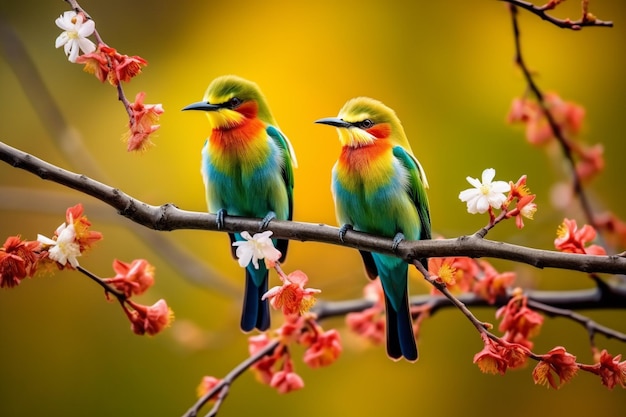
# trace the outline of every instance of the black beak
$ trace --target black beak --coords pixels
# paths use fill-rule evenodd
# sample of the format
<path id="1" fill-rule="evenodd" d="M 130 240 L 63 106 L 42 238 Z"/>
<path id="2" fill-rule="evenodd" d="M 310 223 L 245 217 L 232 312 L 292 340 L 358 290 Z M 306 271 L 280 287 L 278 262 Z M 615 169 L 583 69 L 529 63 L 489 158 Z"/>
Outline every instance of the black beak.
<path id="1" fill-rule="evenodd" d="M 190 110 L 211 111 L 215 111 L 221 108 L 220 107 L 219 105 L 212 104 L 205 102 L 197 102 L 189 105 L 188 105 L 181 110 L 183 111 Z"/>
<path id="2" fill-rule="evenodd" d="M 331 117 L 327 118 L 323 118 L 315 121 L 315 123 L 322 124 L 324 124 L 332 126 L 339 128 L 347 128 L 352 127 L 352 124 L 343 120 L 339 118 Z"/>

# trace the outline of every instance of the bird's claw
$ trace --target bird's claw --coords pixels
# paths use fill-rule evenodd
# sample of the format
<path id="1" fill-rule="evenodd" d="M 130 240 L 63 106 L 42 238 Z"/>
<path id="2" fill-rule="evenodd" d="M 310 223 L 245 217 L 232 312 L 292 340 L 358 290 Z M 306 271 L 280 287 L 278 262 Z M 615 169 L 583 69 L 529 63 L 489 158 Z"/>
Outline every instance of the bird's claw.
<path id="1" fill-rule="evenodd" d="M 216 220 L 217 228 L 218 230 L 222 230 L 224 227 L 224 218 L 227 214 L 226 210 L 225 209 L 221 209 L 217 211 L 216 216 Z"/>
<path id="2" fill-rule="evenodd" d="M 404 239 L 405 241 L 405 236 L 401 233 L 397 233 L 394 237 L 392 245 L 392 249 L 395 253 L 396 252 L 399 245 Z"/>
<path id="3" fill-rule="evenodd" d="M 260 231 L 261 231 L 265 230 L 268 226 L 270 222 L 276 218 L 276 216 L 275 212 L 271 211 L 264 216 L 264 217 L 260 223 L 259 230 Z"/>
<path id="4" fill-rule="evenodd" d="M 344 243 L 344 238 L 346 234 L 349 230 L 353 230 L 353 226 L 349 224 L 346 224 L 342 225 L 339 231 L 339 237 L 341 242 Z"/>

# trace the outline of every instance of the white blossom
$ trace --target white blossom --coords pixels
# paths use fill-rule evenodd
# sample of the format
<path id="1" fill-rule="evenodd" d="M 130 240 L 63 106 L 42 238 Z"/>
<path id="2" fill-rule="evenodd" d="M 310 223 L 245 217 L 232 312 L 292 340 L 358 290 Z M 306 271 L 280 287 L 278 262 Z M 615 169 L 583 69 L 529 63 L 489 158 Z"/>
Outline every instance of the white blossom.
<path id="1" fill-rule="evenodd" d="M 95 29 L 95 24 L 93 20 L 89 19 L 83 22 L 84 16 L 72 11 L 67 11 L 54 21 L 59 28 L 65 30 L 56 38 L 55 45 L 56 48 L 63 46 L 65 54 L 67 55 L 70 62 L 76 62 L 80 49 L 85 53 L 91 53 L 96 50 L 96 46 L 92 41 L 86 38 L 92 35 Z"/>
<path id="2" fill-rule="evenodd" d="M 490 206 L 494 208 L 500 208 L 506 199 L 504 193 L 510 191 L 510 184 L 504 181 L 493 181 L 495 174 L 495 169 L 490 168 L 483 170 L 482 177 L 482 181 L 468 176 L 467 181 L 474 187 L 460 192 L 459 197 L 460 200 L 467 203 L 467 209 L 470 214 L 484 213 L 488 210 Z"/>
<path id="3" fill-rule="evenodd" d="M 44 245 L 50 247 L 48 250 L 49 258 L 64 266 L 69 262 L 72 267 L 76 268 L 79 264 L 76 258 L 81 255 L 80 250 L 80 245 L 75 240 L 76 235 L 73 223 L 68 225 L 64 223 L 57 230 L 58 235 L 56 240 L 51 239 L 43 235 L 39 234 L 37 240 Z"/>
<path id="4" fill-rule="evenodd" d="M 252 237 L 248 232 L 244 231 L 240 235 L 247 240 L 234 242 L 232 245 L 237 247 L 236 254 L 240 267 L 247 267 L 251 260 L 256 270 L 259 268 L 258 260 L 263 259 L 267 259 L 271 261 L 277 261 L 281 256 L 281 252 L 275 248 L 271 239 L 272 231 L 267 231 L 255 234 Z"/>

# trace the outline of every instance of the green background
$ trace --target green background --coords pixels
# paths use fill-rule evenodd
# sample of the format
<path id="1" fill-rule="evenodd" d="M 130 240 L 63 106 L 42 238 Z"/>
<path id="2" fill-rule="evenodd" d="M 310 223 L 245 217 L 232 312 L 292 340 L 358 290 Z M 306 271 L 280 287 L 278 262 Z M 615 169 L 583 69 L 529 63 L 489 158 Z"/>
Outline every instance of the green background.
<path id="1" fill-rule="evenodd" d="M 496 1 L 383 2 L 322 0 L 317 2 L 85 1 L 80 4 L 92 15 L 103 39 L 124 54 L 143 56 L 150 65 L 124 89 L 131 100 L 138 91 L 147 91 L 145 103 L 162 103 L 165 109 L 153 149 L 141 155 L 127 153 L 120 139 L 128 121 L 114 90 L 67 61 L 53 43 L 60 32 L 53 20 L 69 7 L 63 1 L 2 2 L 0 18 L 19 35 L 71 129 L 76 129 L 101 170 L 91 176 L 150 204 L 174 203 L 185 210 L 206 210 L 199 170 L 200 147 L 209 132 L 205 117 L 179 109 L 200 99 L 214 77 L 232 72 L 259 83 L 280 125 L 295 147 L 300 167 L 295 171 L 295 220 L 336 225 L 330 190 L 330 171 L 340 147 L 334 130 L 312 124 L 315 119 L 335 115 L 347 99 L 364 94 L 379 99 L 395 109 L 429 178 L 433 229 L 447 238 L 472 233 L 486 223 L 487 216 L 470 216 L 457 197 L 468 175 L 478 178 L 484 168 L 495 167 L 498 180 L 515 180 L 525 173 L 539 208 L 534 219 L 521 232 L 509 221 L 490 232 L 489 238 L 551 250 L 556 228 L 565 215 L 583 220 L 574 203 L 565 213 L 551 206 L 552 186 L 568 179 L 558 148 L 548 152 L 527 145 L 521 127 L 511 127 L 504 122 L 512 99 L 524 93 L 525 84 L 513 61 L 513 39 L 507 5 Z M 0 416 L 178 416 L 195 401 L 195 388 L 203 375 L 223 376 L 247 355 L 247 337 L 238 330 L 243 271 L 230 257 L 226 235 L 199 231 L 147 232 L 139 239 L 131 223 L 100 202 L 0 163 L 0 240 L 15 233 L 32 240 L 39 233 L 50 236 L 63 219 L 65 208 L 82 201 L 93 224 L 105 237 L 90 254 L 79 259 L 82 266 L 102 276 L 112 276 L 111 261 L 146 258 L 157 267 L 156 286 L 137 300 L 147 305 L 165 297 L 177 316 L 174 326 L 156 338 L 135 336 L 117 304 L 105 302 L 101 289 L 73 271 L 24 281 L 18 288 L 0 291 Z M 346 331 L 341 319 L 322 323 L 327 328 L 340 328 L 345 349 L 339 361 L 329 368 L 310 370 L 300 360 L 301 350 L 294 349 L 297 372 L 305 379 L 305 390 L 281 396 L 246 373 L 232 387 L 220 415 L 437 416 L 503 414 L 509 416 L 582 414 L 623 417 L 626 399 L 621 387 L 609 392 L 596 377 L 583 372 L 557 392 L 533 384 L 530 366 L 502 377 L 482 374 L 471 359 L 483 346 L 478 334 L 457 310 L 447 309 L 424 322 L 420 336 L 420 360 L 415 364 L 389 361 L 382 347 L 370 347 Z M 561 30 L 520 10 L 523 49 L 528 63 L 536 72 L 540 87 L 586 106 L 587 115 L 581 141 L 605 144 L 606 170 L 587 187 L 596 210 L 610 209 L 624 217 L 623 187 L 626 9 L 622 2 L 591 1 L 591 9 L 599 18 L 615 21 L 615 28 L 587 28 L 578 32 Z M 28 99 L 15 74 L 5 48 L 0 65 L 0 140 L 62 167 L 84 173 L 95 168 L 82 157 L 60 151 L 46 122 L 35 112 L 39 97 Z M 356 251 L 314 243 L 292 242 L 285 270 L 303 269 L 326 300 L 360 297 L 366 280 Z M 547 319 L 534 349 L 540 354 L 562 344 L 582 362 L 592 362 L 584 329 L 564 319 Z M 526 266 L 494 261 L 498 269 L 517 271 L 519 285 L 544 289 L 583 288 L 591 284 L 583 273 L 536 270 Z M 207 269 L 204 286 L 194 283 L 156 239 L 163 236 L 193 256 Z M 584 312 L 601 323 L 625 332 L 623 312 Z M 557 17 L 579 17 L 579 2 L 570 1 L 554 12 Z M 626 352 L 624 345 L 598 336 L 598 344 L 613 353 Z M 415 294 L 429 289 L 413 270 L 410 285 Z M 495 322 L 493 308 L 475 309 L 479 319 Z"/>

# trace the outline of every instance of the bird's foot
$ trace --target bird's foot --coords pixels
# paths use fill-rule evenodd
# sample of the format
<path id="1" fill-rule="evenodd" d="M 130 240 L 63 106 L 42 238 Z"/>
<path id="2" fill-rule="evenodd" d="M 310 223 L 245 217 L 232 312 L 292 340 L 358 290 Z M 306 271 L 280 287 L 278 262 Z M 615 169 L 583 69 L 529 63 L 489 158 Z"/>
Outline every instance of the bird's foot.
<path id="1" fill-rule="evenodd" d="M 260 223 L 259 230 L 260 231 L 262 231 L 266 229 L 271 221 L 277 218 L 275 212 L 271 211 L 264 216 L 264 217 Z"/>
<path id="2" fill-rule="evenodd" d="M 393 239 L 392 248 L 393 251 L 396 252 L 399 245 L 404 239 L 405 241 L 405 236 L 401 233 L 400 232 L 396 234 Z"/>
<path id="3" fill-rule="evenodd" d="M 339 231 L 339 237 L 342 243 L 344 243 L 344 238 L 347 232 L 351 230 L 353 230 L 353 226 L 350 224 L 346 224 L 342 225 Z"/>
<path id="4" fill-rule="evenodd" d="M 222 230 L 224 227 L 224 218 L 227 214 L 227 212 L 225 209 L 221 209 L 217 211 L 216 216 L 216 220 L 217 228 L 218 230 Z"/>

